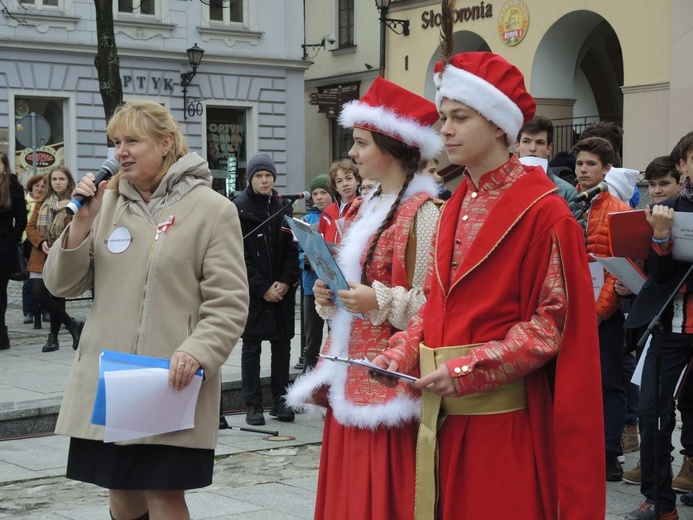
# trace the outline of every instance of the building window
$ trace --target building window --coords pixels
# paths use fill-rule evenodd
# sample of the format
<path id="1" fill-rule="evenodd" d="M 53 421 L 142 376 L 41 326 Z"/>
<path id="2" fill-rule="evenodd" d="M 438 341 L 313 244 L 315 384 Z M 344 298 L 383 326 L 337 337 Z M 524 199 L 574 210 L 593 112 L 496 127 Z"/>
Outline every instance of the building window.
<path id="1" fill-rule="evenodd" d="M 245 25 L 247 17 L 245 16 L 246 0 L 209 0 L 209 19 L 213 22 L 221 22 L 225 24 L 238 24 Z"/>
<path id="2" fill-rule="evenodd" d="M 140 16 L 140 15 L 149 16 L 156 16 L 156 0 L 118 0 L 118 13 L 122 14 Z"/>
<path id="3" fill-rule="evenodd" d="M 247 130 L 247 109 L 241 108 L 217 107 L 207 107 L 207 160 L 213 179 L 213 189 L 225 196 L 230 197 L 246 188 L 247 184 L 245 175 L 247 160 L 246 134 Z"/>
<path id="4" fill-rule="evenodd" d="M 354 0 L 338 0 L 339 47 L 347 47 L 355 45 L 354 40 Z"/>
<path id="5" fill-rule="evenodd" d="M 34 174 L 47 174 L 53 166 L 64 164 L 64 101 L 53 97 L 48 98 L 36 97 L 18 97 L 14 98 L 15 116 L 15 161 L 14 170 L 24 185 Z"/>
<path id="6" fill-rule="evenodd" d="M 21 0 L 21 4 L 24 8 L 43 9 L 61 9 L 60 0 Z"/>
<path id="7" fill-rule="evenodd" d="M 353 129 L 345 129 L 339 124 L 337 119 L 330 119 L 330 122 L 332 130 L 332 161 L 338 161 L 342 159 L 349 159 L 348 153 L 353 144 Z"/>

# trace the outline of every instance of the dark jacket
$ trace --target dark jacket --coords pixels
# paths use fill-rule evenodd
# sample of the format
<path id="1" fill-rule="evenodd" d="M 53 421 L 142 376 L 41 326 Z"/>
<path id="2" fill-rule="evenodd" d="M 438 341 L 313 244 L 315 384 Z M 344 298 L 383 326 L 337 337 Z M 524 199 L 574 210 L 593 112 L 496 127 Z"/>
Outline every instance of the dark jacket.
<path id="1" fill-rule="evenodd" d="M 16 175 L 6 172 L 10 177 L 10 186 L 11 204 L 10 208 L 0 208 L 0 276 L 5 276 L 19 272 L 18 251 L 17 246 L 20 242 L 23 233 L 27 223 L 26 203 L 24 196 L 24 189 L 17 179 Z"/>
<path id="2" fill-rule="evenodd" d="M 648 325 L 652 319 L 660 310 L 692 264 L 688 262 L 674 260 L 672 254 L 660 256 L 651 248 L 646 265 L 648 278 L 639 292 L 625 323 L 626 328 L 635 328 Z M 660 203 L 677 211 L 684 212 L 693 212 L 693 203 L 682 197 L 677 197 Z M 672 313 L 671 303 L 662 317 L 662 322 L 668 330 L 671 321 Z M 686 280 L 686 293 L 693 293 L 693 274 Z"/>
<path id="3" fill-rule="evenodd" d="M 292 215 L 291 203 L 276 198 L 277 192 L 273 190 L 272 194 L 268 196 L 256 194 L 249 185 L 245 191 L 237 196 L 232 202 L 237 206 L 244 238 L 253 231 L 244 241 L 244 250 L 249 286 L 250 302 L 248 319 L 242 338 L 262 340 L 290 339 L 294 336 L 295 306 L 295 285 L 300 275 L 298 252 L 298 247 L 289 228 L 285 224 L 284 215 Z M 276 280 L 289 284 L 290 289 L 281 302 L 275 303 L 266 301 L 263 296 Z M 253 232 L 259 225 L 284 207 L 285 209 Z"/>

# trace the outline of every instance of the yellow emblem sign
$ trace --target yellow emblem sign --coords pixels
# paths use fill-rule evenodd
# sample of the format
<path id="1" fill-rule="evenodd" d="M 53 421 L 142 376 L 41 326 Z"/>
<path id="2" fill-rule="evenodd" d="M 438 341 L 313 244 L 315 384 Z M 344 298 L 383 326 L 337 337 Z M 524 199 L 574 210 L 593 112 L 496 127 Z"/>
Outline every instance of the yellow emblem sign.
<path id="1" fill-rule="evenodd" d="M 530 18 L 528 8 L 523 0 L 509 0 L 501 7 L 498 18 L 498 32 L 500 37 L 507 46 L 516 46 L 523 40 L 527 32 Z"/>

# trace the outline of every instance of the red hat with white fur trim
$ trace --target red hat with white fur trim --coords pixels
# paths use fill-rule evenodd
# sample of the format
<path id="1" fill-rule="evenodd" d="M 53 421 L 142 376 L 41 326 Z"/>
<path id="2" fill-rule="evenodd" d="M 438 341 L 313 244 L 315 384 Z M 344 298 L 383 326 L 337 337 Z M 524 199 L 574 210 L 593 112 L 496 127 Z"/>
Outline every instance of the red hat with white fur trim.
<path id="1" fill-rule="evenodd" d="M 444 98 L 456 100 L 473 109 L 506 132 L 506 140 L 509 146 L 513 144 L 521 127 L 535 116 L 536 104 L 533 98 L 526 90 L 522 73 L 514 66 L 500 56 L 487 52 L 467 52 L 454 55 L 446 66 L 440 61 L 435 66 L 434 82 L 437 88 L 436 105 L 439 109 Z"/>
<path id="2" fill-rule="evenodd" d="M 356 127 L 384 134 L 420 149 L 422 159 L 432 159 L 442 150 L 442 141 L 440 135 L 433 127 L 439 117 L 435 104 L 385 79 L 378 77 L 361 99 L 347 103 L 342 107 L 338 122 L 345 128 Z"/>

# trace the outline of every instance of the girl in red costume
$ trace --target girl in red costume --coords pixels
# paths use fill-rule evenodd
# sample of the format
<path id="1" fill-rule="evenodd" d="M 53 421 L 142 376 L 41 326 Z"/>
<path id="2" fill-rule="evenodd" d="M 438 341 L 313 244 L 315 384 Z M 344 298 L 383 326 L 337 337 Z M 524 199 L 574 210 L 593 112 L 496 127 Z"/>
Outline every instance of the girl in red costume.
<path id="1" fill-rule="evenodd" d="M 440 148 L 440 138 L 432 127 L 438 117 L 434 104 L 381 78 L 377 78 L 364 97 L 343 107 L 339 122 L 345 127 L 354 127 L 354 144 L 349 153 L 364 176 L 379 181 L 379 188 L 354 202 L 346 216 L 345 230 L 336 258 L 352 289 L 338 293 L 347 310 L 336 307 L 333 302 L 334 296 L 322 281 L 315 282 L 314 292 L 321 316 L 331 319 L 331 331 L 323 353 L 334 356 L 372 359 L 387 347 L 389 336 L 404 328 L 425 300 L 422 288 L 426 273 L 431 241 L 439 213 L 433 201 L 438 189 L 430 177 L 416 174 L 420 159 L 434 157 Z M 287 402 L 296 409 L 309 409 L 322 405 L 327 407 L 322 449 L 315 518 L 328 520 L 412 519 L 415 467 L 414 455 L 420 407 L 420 394 L 402 382 L 389 389 L 371 379 L 365 369 L 321 360 L 313 371 L 300 378 L 288 393 Z M 357 318 L 354 313 L 365 314 L 365 319 Z"/>

